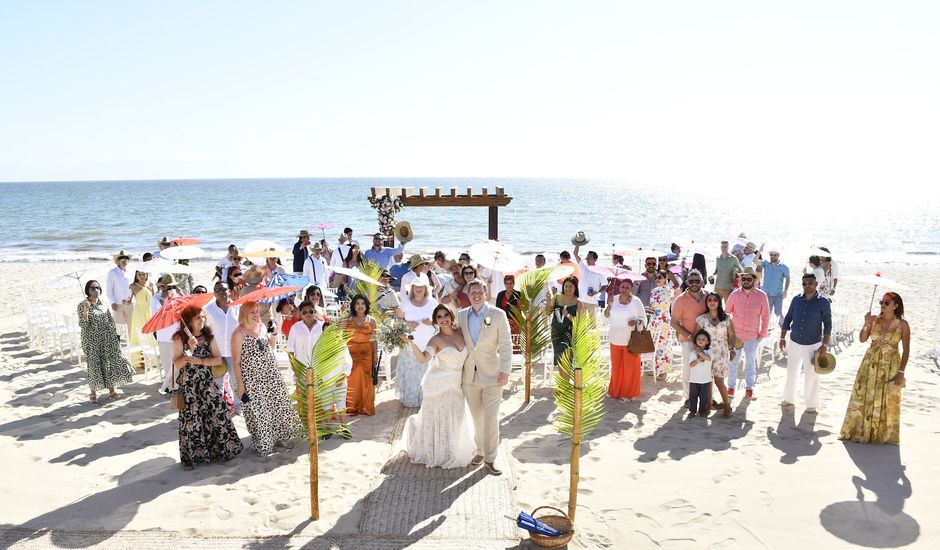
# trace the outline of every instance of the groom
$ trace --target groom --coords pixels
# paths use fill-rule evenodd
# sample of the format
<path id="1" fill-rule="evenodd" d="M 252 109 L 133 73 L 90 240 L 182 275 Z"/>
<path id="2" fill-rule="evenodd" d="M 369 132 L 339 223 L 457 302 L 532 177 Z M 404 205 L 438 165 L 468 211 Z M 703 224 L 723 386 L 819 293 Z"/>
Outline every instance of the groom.
<path id="1" fill-rule="evenodd" d="M 464 338 L 468 355 L 463 367 L 462 388 L 473 418 L 476 452 L 470 464 L 475 465 L 483 463 L 488 473 L 499 476 L 502 472 L 494 466 L 499 440 L 498 411 L 502 396 L 502 388 L 508 381 L 511 363 L 512 345 L 508 320 L 505 312 L 486 303 L 485 283 L 479 279 L 475 279 L 467 284 L 466 290 L 471 306 L 458 311 L 458 322 Z"/>

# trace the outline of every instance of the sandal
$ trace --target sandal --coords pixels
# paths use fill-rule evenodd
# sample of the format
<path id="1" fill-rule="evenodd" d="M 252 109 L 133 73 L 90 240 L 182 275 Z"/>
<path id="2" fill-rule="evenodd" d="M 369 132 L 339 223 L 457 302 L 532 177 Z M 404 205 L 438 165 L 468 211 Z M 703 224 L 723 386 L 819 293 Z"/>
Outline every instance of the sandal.
<path id="1" fill-rule="evenodd" d="M 122 398 L 122 396 L 116 392 L 110 392 L 109 394 L 109 398 L 113 400 L 117 400 Z"/>
<path id="2" fill-rule="evenodd" d="M 99 403 L 98 399 L 96 395 L 92 395 L 90 398 L 90 403 L 93 405 L 99 405 Z"/>

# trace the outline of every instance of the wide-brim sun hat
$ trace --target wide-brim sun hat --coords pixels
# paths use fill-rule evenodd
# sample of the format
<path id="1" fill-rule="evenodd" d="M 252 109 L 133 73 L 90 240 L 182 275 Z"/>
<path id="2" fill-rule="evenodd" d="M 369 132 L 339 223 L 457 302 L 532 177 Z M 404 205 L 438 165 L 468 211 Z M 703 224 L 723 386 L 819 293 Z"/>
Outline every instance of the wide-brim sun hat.
<path id="1" fill-rule="evenodd" d="M 157 284 L 158 288 L 164 286 L 168 288 L 174 288 L 179 286 L 175 278 L 172 274 L 164 274 L 158 279 Z"/>
<path id="2" fill-rule="evenodd" d="M 414 236 L 411 224 L 405 220 L 397 224 L 394 229 L 394 235 L 395 239 L 402 243 L 407 243 L 413 240 Z"/>
<path id="3" fill-rule="evenodd" d="M 309 237 L 310 235 L 308 231 L 306 230 L 300 230 L 298 236 L 299 237 Z"/>
<path id="4" fill-rule="evenodd" d="M 817 374 L 828 374 L 834 371 L 836 364 L 836 357 L 832 354 L 828 352 L 822 353 L 817 351 L 813 356 L 812 363 Z"/>
<path id="5" fill-rule="evenodd" d="M 590 238 L 582 231 L 578 231 L 571 239 L 571 244 L 577 246 L 582 246 L 587 244 L 590 242 Z"/>
<path id="6" fill-rule="evenodd" d="M 425 258 L 419 254 L 415 254 L 410 257 L 409 264 L 410 268 L 413 269 L 418 266 L 425 263 L 429 263 L 429 259 Z"/>
<path id="7" fill-rule="evenodd" d="M 417 276 L 410 282 L 403 286 L 406 293 L 410 294 L 413 288 L 418 287 L 426 287 L 430 293 L 432 287 L 430 282 L 428 278 L 422 274 L 422 275 Z"/>
<path id="8" fill-rule="evenodd" d="M 133 258 L 133 256 L 122 249 L 118 252 L 113 255 L 113 262 L 117 262 L 119 258 L 123 257 L 127 257 L 129 260 Z"/>

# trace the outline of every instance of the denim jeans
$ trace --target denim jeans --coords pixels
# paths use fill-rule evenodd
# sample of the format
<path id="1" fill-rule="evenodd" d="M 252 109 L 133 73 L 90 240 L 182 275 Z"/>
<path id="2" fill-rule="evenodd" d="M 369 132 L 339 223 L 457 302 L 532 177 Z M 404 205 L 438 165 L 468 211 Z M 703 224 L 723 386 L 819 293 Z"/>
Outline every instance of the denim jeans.
<path id="1" fill-rule="evenodd" d="M 744 355 L 746 389 L 753 389 L 756 379 L 756 371 L 757 351 L 761 338 L 754 338 L 756 339 L 744 341 L 743 357 Z M 727 381 L 727 388 L 735 388 L 736 384 L 740 359 L 742 354 L 738 353 L 734 363 L 729 370 Z"/>
<path id="2" fill-rule="evenodd" d="M 697 411 L 701 413 L 707 413 L 710 406 L 710 393 L 711 383 L 690 383 L 689 411 L 693 413 Z"/>
<path id="3" fill-rule="evenodd" d="M 783 296 L 781 295 L 774 296 L 768 295 L 768 304 L 770 313 L 778 316 L 780 325 L 782 326 L 784 312 L 783 311 Z"/>

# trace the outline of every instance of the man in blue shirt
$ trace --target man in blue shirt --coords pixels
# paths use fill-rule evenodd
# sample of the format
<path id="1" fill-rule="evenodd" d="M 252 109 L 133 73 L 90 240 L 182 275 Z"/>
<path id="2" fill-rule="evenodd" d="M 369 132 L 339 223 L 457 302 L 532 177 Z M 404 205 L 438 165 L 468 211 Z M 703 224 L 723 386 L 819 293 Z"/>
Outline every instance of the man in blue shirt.
<path id="1" fill-rule="evenodd" d="M 790 272 L 788 266 L 780 262 L 780 251 L 776 248 L 771 248 L 769 252 L 770 260 L 765 260 L 757 265 L 757 271 L 762 273 L 762 280 L 761 289 L 767 294 L 769 306 L 772 315 L 777 315 L 781 326 L 783 322 L 783 310 L 782 308 L 783 298 L 787 295 L 790 283 Z"/>
<path id="2" fill-rule="evenodd" d="M 394 257 L 403 253 L 404 244 L 394 248 L 384 248 L 382 244 L 383 240 L 383 236 L 377 233 L 373 235 L 373 243 L 372 247 L 364 252 L 365 259 L 377 264 L 381 269 L 387 269 L 391 264 Z"/>
<path id="3" fill-rule="evenodd" d="M 399 292 L 401 288 L 401 283 L 403 276 L 411 270 L 411 266 L 409 261 L 405 261 L 394 265 L 388 269 L 389 273 L 392 278 L 391 287 L 397 292 Z"/>
<path id="4" fill-rule="evenodd" d="M 802 284 L 804 292 L 794 297 L 783 321 L 779 345 L 781 349 L 787 348 L 787 378 L 783 393 L 782 407 L 791 407 L 795 401 L 796 387 L 801 367 L 804 371 L 804 397 L 807 413 L 815 413 L 819 402 L 818 394 L 819 380 L 812 363 L 814 353 L 826 353 L 832 332 L 831 303 L 816 292 L 818 282 L 812 273 L 803 275 Z M 788 331 L 791 331 L 789 343 L 786 337 Z"/>

